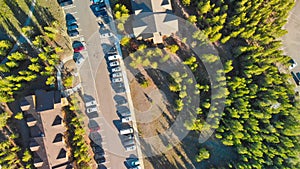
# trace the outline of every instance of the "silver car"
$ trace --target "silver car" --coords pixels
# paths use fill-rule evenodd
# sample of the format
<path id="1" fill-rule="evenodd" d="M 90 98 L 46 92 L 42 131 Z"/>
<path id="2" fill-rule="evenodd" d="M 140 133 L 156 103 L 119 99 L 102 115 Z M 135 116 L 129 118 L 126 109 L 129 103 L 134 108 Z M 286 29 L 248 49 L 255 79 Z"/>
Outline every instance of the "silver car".
<path id="1" fill-rule="evenodd" d="M 126 146 L 125 149 L 127 151 L 132 151 L 136 150 L 136 146 L 134 144 L 132 145 Z"/>
<path id="2" fill-rule="evenodd" d="M 117 73 L 113 73 L 112 76 L 114 78 L 122 77 L 122 73 L 120 72 L 115 72 Z"/>
<path id="3" fill-rule="evenodd" d="M 87 102 L 86 101 L 85 106 L 87 107 L 94 106 L 92 105 L 97 105 L 96 101 L 94 100 L 91 101 Z"/>
<path id="4" fill-rule="evenodd" d="M 124 80 L 121 78 L 113 78 L 112 81 L 114 83 L 122 82 Z"/>
<path id="5" fill-rule="evenodd" d="M 119 55 L 110 55 L 112 56 L 108 56 L 108 60 L 111 61 L 119 59 L 121 59 L 121 56 Z"/>
<path id="6" fill-rule="evenodd" d="M 109 65 L 110 67 L 119 66 L 120 65 L 118 61 L 112 61 L 114 62 L 110 62 Z"/>
<path id="7" fill-rule="evenodd" d="M 121 68 L 119 67 L 114 67 L 116 68 L 112 68 L 112 72 L 117 72 L 121 71 Z"/>
<path id="8" fill-rule="evenodd" d="M 132 120 L 133 119 L 129 116 L 121 118 L 121 122 L 124 123 L 131 122 Z"/>
<path id="9" fill-rule="evenodd" d="M 89 108 L 85 109 L 87 110 L 87 113 L 96 112 L 98 112 L 98 108 L 96 107 L 91 107 L 93 108 Z"/>

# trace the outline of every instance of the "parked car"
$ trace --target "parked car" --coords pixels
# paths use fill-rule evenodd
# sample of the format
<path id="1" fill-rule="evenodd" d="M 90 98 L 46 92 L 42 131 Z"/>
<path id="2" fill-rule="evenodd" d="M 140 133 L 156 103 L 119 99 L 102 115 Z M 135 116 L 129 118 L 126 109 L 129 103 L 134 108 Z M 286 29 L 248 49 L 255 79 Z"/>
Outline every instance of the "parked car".
<path id="1" fill-rule="evenodd" d="M 74 41 L 72 45 L 74 52 L 80 52 L 84 50 L 85 48 L 83 44 L 79 41 Z"/>
<path id="2" fill-rule="evenodd" d="M 134 139 L 134 135 L 132 134 L 126 134 L 128 135 L 123 135 L 123 140 L 127 140 Z"/>
<path id="3" fill-rule="evenodd" d="M 110 61 L 117 60 L 122 58 L 120 55 L 116 54 L 117 55 L 112 55 L 108 56 L 108 60 Z"/>
<path id="4" fill-rule="evenodd" d="M 100 157 L 96 159 L 95 160 L 97 164 L 101 164 L 105 162 L 106 160 L 104 156 L 103 156 L 101 157 Z"/>
<path id="5" fill-rule="evenodd" d="M 73 1 L 71 0 L 57 0 L 60 6 L 63 7 L 73 4 Z"/>
<path id="6" fill-rule="evenodd" d="M 92 11 L 96 17 L 101 17 L 103 14 L 103 10 L 102 9 L 106 6 L 104 5 L 105 6 L 98 4 L 94 4 L 90 6 L 90 7 Z"/>
<path id="7" fill-rule="evenodd" d="M 107 169 L 107 167 L 106 166 L 102 164 L 98 164 L 98 165 L 97 169 Z"/>
<path id="8" fill-rule="evenodd" d="M 102 7 L 106 7 L 105 2 L 105 0 L 91 0 L 92 2 L 92 4 L 96 4 Z"/>
<path id="9" fill-rule="evenodd" d="M 97 105 L 96 101 L 94 100 L 88 102 L 87 103 L 86 101 L 85 106 L 88 107 L 92 106 Z"/>
<path id="10" fill-rule="evenodd" d="M 99 146 L 100 146 L 103 140 L 102 137 L 99 132 L 91 132 L 90 134 L 89 132 L 89 137 L 92 142 L 91 145 L 92 147 Z"/>
<path id="11" fill-rule="evenodd" d="M 111 33 L 112 32 L 107 29 L 103 29 L 105 30 L 100 30 L 101 37 L 103 38 L 107 38 L 113 36 L 113 34 Z"/>
<path id="12" fill-rule="evenodd" d="M 113 61 L 109 63 L 109 65 L 110 67 L 119 66 L 119 62 L 117 61 Z"/>
<path id="13" fill-rule="evenodd" d="M 132 128 L 128 128 L 126 129 L 121 129 L 120 132 L 121 135 L 130 134 L 134 133 L 133 132 L 133 129 Z"/>
<path id="14" fill-rule="evenodd" d="M 90 132 L 96 132 L 100 130 L 100 126 L 98 124 L 95 120 L 89 120 L 88 127 L 90 130 Z"/>
<path id="15" fill-rule="evenodd" d="M 131 158 L 132 159 L 128 159 L 126 162 L 126 164 L 130 167 L 135 167 L 140 165 L 140 163 L 138 158 Z"/>
<path id="16" fill-rule="evenodd" d="M 112 74 L 112 78 L 115 78 L 122 77 L 122 73 L 121 72 L 117 72 Z"/>
<path id="17" fill-rule="evenodd" d="M 86 109 L 87 111 L 87 113 L 96 112 L 98 112 L 98 108 L 96 107 L 90 107 Z"/>
<path id="18" fill-rule="evenodd" d="M 124 80 L 121 78 L 113 78 L 112 81 L 114 83 L 122 82 Z"/>
<path id="19" fill-rule="evenodd" d="M 129 116 L 121 118 L 121 122 L 124 123 L 131 122 L 132 120 L 133 119 Z"/>
<path id="20" fill-rule="evenodd" d="M 95 154 L 95 158 L 99 158 L 105 155 L 105 153 L 102 147 L 100 146 L 96 146 L 92 147 L 93 151 Z"/>
<path id="21" fill-rule="evenodd" d="M 124 147 L 135 144 L 134 139 L 129 139 L 131 140 L 127 140 L 123 142 Z"/>
<path id="22" fill-rule="evenodd" d="M 73 15 L 69 13 L 67 13 L 66 16 L 66 24 L 69 25 L 76 23 L 77 23 L 77 21 Z"/>
<path id="23" fill-rule="evenodd" d="M 296 84 L 299 86 L 300 82 L 300 81 L 294 72 L 291 72 L 293 78 Z"/>
<path id="24" fill-rule="evenodd" d="M 67 30 L 70 31 L 78 29 L 78 25 L 75 23 L 71 23 L 73 24 L 67 25 Z"/>
<path id="25" fill-rule="evenodd" d="M 122 118 L 123 117 L 127 117 L 131 115 L 131 112 L 129 110 L 125 110 L 119 111 L 118 109 L 118 114 L 120 114 Z"/>
<path id="26" fill-rule="evenodd" d="M 115 83 L 114 82 L 113 87 L 115 87 L 119 88 L 124 87 L 124 84 L 120 82 L 121 83 Z"/>
<path id="27" fill-rule="evenodd" d="M 104 29 L 105 27 L 104 23 L 101 21 L 97 23 L 99 24 L 97 25 L 99 25 L 101 29 Z"/>
<path id="28" fill-rule="evenodd" d="M 115 89 L 115 92 L 118 93 L 122 93 L 126 91 L 126 89 L 124 88 L 119 88 Z"/>
<path id="29" fill-rule="evenodd" d="M 111 71 L 113 72 L 117 72 L 121 71 L 121 69 L 118 65 L 118 67 L 112 68 Z"/>
<path id="30" fill-rule="evenodd" d="M 134 144 L 132 145 L 126 146 L 125 149 L 127 151 L 132 151 L 136 150 L 136 145 Z"/>
<path id="31" fill-rule="evenodd" d="M 73 30 L 71 31 L 67 31 L 67 32 L 70 37 L 74 37 L 79 35 L 79 32 L 77 30 Z"/>
<path id="32" fill-rule="evenodd" d="M 117 54 L 117 50 L 115 45 L 114 46 L 110 46 L 112 47 L 110 48 L 108 54 Z"/>
<path id="33" fill-rule="evenodd" d="M 74 53 L 73 58 L 73 59 L 78 66 L 82 64 L 80 63 L 84 63 L 82 62 L 86 59 L 83 57 L 84 56 L 79 53 Z"/>
<path id="34" fill-rule="evenodd" d="M 116 101 L 118 105 L 126 104 L 127 102 L 127 100 L 125 99 L 121 99 Z"/>
<path id="35" fill-rule="evenodd" d="M 297 64 L 292 58 L 289 62 L 291 65 L 289 67 L 290 70 L 296 67 L 297 65 Z"/>
<path id="36" fill-rule="evenodd" d="M 300 72 L 297 72 L 296 75 L 299 80 L 300 80 Z"/>

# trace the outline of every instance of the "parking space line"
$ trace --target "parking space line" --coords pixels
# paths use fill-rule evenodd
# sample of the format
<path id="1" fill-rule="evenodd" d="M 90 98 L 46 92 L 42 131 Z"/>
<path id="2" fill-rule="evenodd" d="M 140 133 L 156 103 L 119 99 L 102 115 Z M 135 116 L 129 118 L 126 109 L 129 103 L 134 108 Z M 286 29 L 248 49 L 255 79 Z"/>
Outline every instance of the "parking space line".
<path id="1" fill-rule="evenodd" d="M 75 5 L 69 5 L 71 6 L 61 7 L 65 10 L 70 9 L 76 7 Z"/>

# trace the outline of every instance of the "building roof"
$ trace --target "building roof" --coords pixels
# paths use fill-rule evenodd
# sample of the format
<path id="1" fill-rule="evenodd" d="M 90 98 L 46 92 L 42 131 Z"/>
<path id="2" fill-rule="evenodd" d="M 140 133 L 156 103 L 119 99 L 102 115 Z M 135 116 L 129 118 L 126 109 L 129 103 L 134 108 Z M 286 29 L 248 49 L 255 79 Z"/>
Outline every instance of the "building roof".
<path id="1" fill-rule="evenodd" d="M 41 112 L 42 111 L 50 110 L 53 109 L 55 104 L 60 102 L 60 98 L 61 99 L 59 92 L 58 94 L 58 91 L 51 91 L 37 90 L 36 92 L 35 90 L 36 102 L 36 110 Z"/>
<path id="2" fill-rule="evenodd" d="M 154 42 L 161 43 L 162 41 L 162 37 L 166 35 L 169 36 L 173 33 L 178 32 L 178 21 L 176 16 L 172 15 L 172 9 L 170 0 L 131 0 L 133 10 L 135 15 L 132 22 L 133 29 L 133 33 L 135 37 L 141 37 L 145 39 L 154 38 Z"/>
<path id="3" fill-rule="evenodd" d="M 35 95 L 24 97 L 27 103 L 23 100 L 21 101 L 21 105 L 24 109 L 26 108 L 27 110 L 25 114 L 28 121 L 32 121 L 36 120 L 36 122 L 30 129 L 30 134 L 33 140 L 31 140 L 30 145 L 32 151 L 34 151 L 35 157 L 36 167 L 40 169 L 52 168 L 54 166 L 65 166 L 65 163 L 68 163 L 68 159 L 66 150 L 66 146 L 63 140 L 63 134 L 66 130 L 63 124 L 61 108 L 62 110 L 62 105 L 61 101 L 63 100 L 60 95 L 60 91 L 52 91 L 36 90 Z"/>

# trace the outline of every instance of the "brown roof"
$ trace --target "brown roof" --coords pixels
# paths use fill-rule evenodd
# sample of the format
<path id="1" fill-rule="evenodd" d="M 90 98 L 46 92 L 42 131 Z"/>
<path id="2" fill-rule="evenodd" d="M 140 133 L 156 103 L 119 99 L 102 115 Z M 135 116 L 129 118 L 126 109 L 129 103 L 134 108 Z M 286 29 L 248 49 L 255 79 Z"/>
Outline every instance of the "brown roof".
<path id="1" fill-rule="evenodd" d="M 66 146 L 63 140 L 63 134 L 66 130 L 62 122 L 62 118 L 61 107 L 62 109 L 60 93 L 59 91 L 51 91 L 37 90 L 34 95 L 25 97 L 27 98 L 24 99 L 28 102 L 22 101 L 22 106 L 28 108 L 27 112 L 27 116 L 31 119 L 36 119 L 37 123 L 32 127 L 30 127 L 30 133 L 34 140 L 30 144 L 35 153 L 36 158 L 35 159 L 37 163 L 40 158 L 43 163 L 39 163 L 40 166 L 38 168 L 42 169 L 47 168 L 51 168 L 54 166 L 59 166 L 68 162 L 67 154 L 66 150 Z M 36 144 L 40 145 L 38 148 Z"/>

